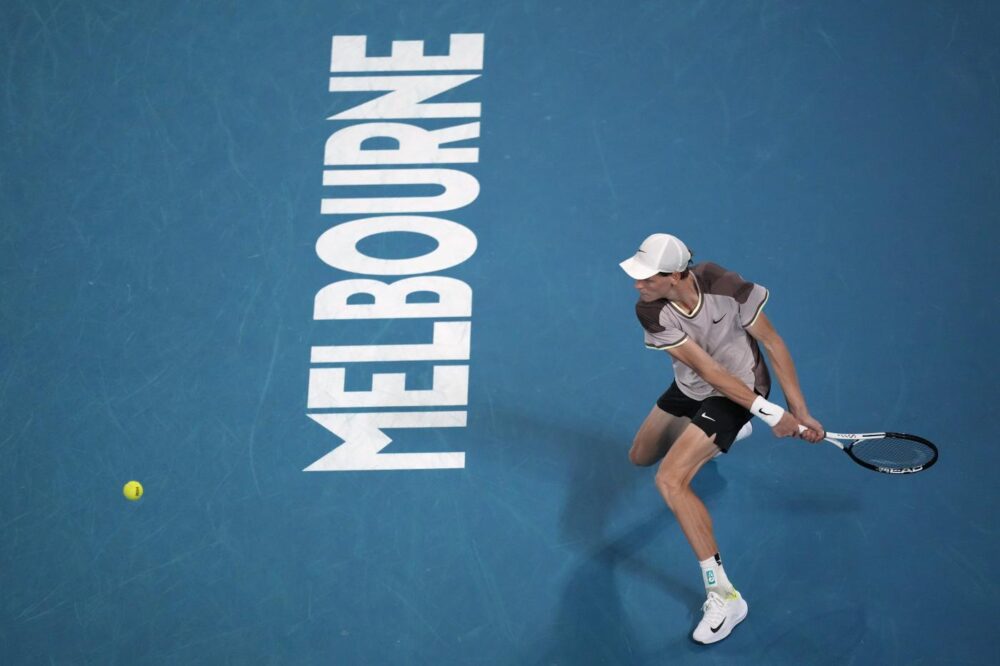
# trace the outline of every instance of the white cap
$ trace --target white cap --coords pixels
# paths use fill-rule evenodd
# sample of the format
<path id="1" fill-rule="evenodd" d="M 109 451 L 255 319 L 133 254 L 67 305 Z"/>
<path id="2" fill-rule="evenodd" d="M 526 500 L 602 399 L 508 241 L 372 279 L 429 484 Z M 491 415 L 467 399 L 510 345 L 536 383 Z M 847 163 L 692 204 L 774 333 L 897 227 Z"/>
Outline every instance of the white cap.
<path id="1" fill-rule="evenodd" d="M 637 253 L 619 264 L 630 277 L 639 280 L 647 279 L 660 272 L 669 273 L 680 272 L 686 270 L 692 256 L 684 243 L 674 236 L 667 234 L 658 233 L 650 236 L 645 239 Z"/>

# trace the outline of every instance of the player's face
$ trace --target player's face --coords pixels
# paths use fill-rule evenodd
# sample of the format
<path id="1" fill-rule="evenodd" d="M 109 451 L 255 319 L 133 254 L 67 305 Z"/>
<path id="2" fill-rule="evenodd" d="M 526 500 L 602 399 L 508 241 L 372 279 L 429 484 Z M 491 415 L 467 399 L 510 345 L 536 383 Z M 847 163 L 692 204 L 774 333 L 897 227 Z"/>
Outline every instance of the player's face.
<path id="1" fill-rule="evenodd" d="M 675 282 L 672 275 L 663 275 L 657 274 L 649 278 L 641 280 L 636 280 L 634 286 L 639 291 L 641 300 L 645 302 L 650 302 L 668 297 L 672 290 Z"/>

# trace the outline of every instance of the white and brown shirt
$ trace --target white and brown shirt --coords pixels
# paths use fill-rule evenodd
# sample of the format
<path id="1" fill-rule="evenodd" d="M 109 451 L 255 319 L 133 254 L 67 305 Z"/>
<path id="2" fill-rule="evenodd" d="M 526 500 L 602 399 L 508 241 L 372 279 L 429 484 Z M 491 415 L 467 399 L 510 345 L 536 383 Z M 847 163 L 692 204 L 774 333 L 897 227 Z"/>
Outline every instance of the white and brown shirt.
<path id="1" fill-rule="evenodd" d="M 652 349 L 665 350 L 681 345 L 690 340 L 696 343 L 724 368 L 750 388 L 765 396 L 770 390 L 770 377 L 756 341 L 744 330 L 755 322 L 768 299 L 768 291 L 764 287 L 745 280 L 738 274 L 706 261 L 691 268 L 698 294 L 698 302 L 692 312 L 688 312 L 681 306 L 665 299 L 648 303 L 640 301 L 636 306 L 636 311 L 645 333 L 645 346 Z M 676 384 L 684 394 L 696 400 L 722 395 L 685 364 L 673 359 Z"/>

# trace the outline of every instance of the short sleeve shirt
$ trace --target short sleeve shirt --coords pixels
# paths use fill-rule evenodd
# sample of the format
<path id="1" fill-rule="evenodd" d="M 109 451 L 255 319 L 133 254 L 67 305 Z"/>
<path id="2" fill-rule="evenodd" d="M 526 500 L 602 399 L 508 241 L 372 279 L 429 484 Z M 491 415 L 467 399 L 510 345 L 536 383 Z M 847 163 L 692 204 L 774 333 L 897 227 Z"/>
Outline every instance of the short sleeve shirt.
<path id="1" fill-rule="evenodd" d="M 770 378 L 756 341 L 745 329 L 756 321 L 768 299 L 768 291 L 763 286 L 747 281 L 743 277 L 716 264 L 705 262 L 690 268 L 700 295 L 693 312 L 688 313 L 681 307 L 665 299 L 647 303 L 640 300 L 636 306 L 637 315 L 644 330 L 644 339 L 647 349 L 667 350 L 693 340 L 724 368 L 751 389 L 766 396 L 770 388 Z M 685 364 L 673 358 L 675 380 L 682 393 L 698 401 L 721 394 Z"/>

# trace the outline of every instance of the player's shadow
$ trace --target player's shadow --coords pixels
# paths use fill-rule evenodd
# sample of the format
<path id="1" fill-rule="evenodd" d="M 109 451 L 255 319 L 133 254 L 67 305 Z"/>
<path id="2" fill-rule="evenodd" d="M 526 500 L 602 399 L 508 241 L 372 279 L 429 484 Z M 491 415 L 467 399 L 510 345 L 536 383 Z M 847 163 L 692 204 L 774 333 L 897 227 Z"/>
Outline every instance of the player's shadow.
<path id="1" fill-rule="evenodd" d="M 584 432 L 550 423 L 533 422 L 519 414 L 520 427 L 527 425 L 540 437 L 567 447 L 564 459 L 571 465 L 567 493 L 560 517 L 560 541 L 576 549 L 573 564 L 565 578 L 554 616 L 547 626 L 539 628 L 537 638 L 517 660 L 516 664 L 634 664 L 638 656 L 634 651 L 642 641 L 634 636 L 619 587 L 623 580 L 638 578 L 695 610 L 704 598 L 696 576 L 676 577 L 661 565 L 662 553 L 644 553 L 650 544 L 670 532 L 677 548 L 689 548 L 672 514 L 658 497 L 653 481 L 653 468 L 637 468 L 628 461 L 627 453 L 632 434 Z M 642 519 L 622 528 L 613 529 L 614 515 L 622 512 L 622 501 L 637 493 L 654 507 Z M 710 500 L 721 492 L 727 484 L 713 461 L 704 467 L 692 484 L 701 498 Z"/>
<path id="2" fill-rule="evenodd" d="M 801 496 L 773 493 L 764 494 L 760 502 L 763 508 L 779 513 L 799 515 L 803 514 L 817 515 L 856 514 L 862 510 L 862 503 L 857 496 L 841 493 L 834 496 L 824 496 L 817 493 L 808 494 L 808 502 L 803 502 Z"/>
<path id="3" fill-rule="evenodd" d="M 533 653 L 534 664 L 634 664 L 640 659 L 637 651 L 644 641 L 633 633 L 630 624 L 631 618 L 622 600 L 619 585 L 628 578 L 638 579 L 657 587 L 689 608 L 696 609 L 703 600 L 704 593 L 693 575 L 676 576 L 664 568 L 662 553 L 646 552 L 649 545 L 669 532 L 677 547 L 687 549 L 688 545 L 669 510 L 663 506 L 614 536 L 601 538 L 583 552 L 565 583 L 552 626 Z M 719 475 L 717 464 L 709 463 L 699 474 L 694 484 L 699 495 L 706 500 L 722 491 L 726 481 Z M 568 516 L 576 516 L 590 504 L 579 497 L 566 502 L 565 510 Z M 649 493 L 656 494 L 651 475 L 635 470 L 638 479 L 649 482 Z M 573 517 L 570 521 L 578 529 L 581 522 Z M 602 530 L 603 526 L 594 524 L 591 529 Z M 581 495 L 586 487 L 580 486 Z"/>

